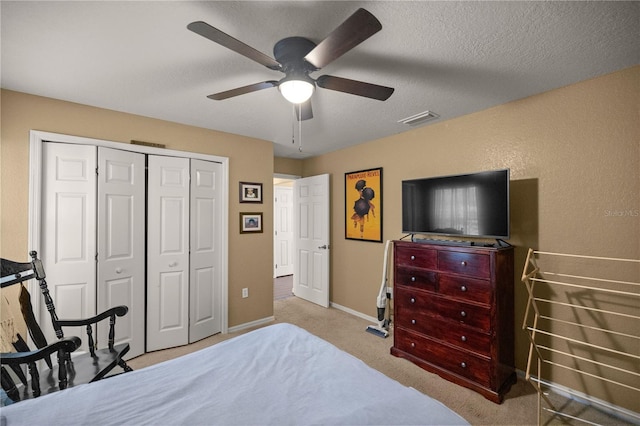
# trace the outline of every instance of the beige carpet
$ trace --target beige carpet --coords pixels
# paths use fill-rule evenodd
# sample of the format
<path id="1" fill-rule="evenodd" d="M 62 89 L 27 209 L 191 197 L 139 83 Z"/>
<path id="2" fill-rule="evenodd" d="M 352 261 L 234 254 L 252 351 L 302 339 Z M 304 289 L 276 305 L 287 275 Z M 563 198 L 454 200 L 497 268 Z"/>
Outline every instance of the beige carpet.
<path id="1" fill-rule="evenodd" d="M 362 360 L 372 367 L 403 384 L 414 388 L 440 401 L 458 413 L 474 425 L 537 425 L 537 396 L 532 386 L 521 380 L 511 388 L 503 403 L 499 405 L 489 401 L 477 393 L 449 382 L 416 366 L 410 362 L 390 355 L 389 350 L 393 343 L 392 336 L 384 339 L 366 332 L 367 321 L 336 309 L 326 309 L 295 297 L 274 301 L 274 314 L 277 322 L 286 322 L 295 324 L 320 337 Z M 159 351 L 143 355 L 128 362 L 132 368 L 137 369 L 214 344 L 251 330 L 236 333 L 212 336 L 191 345 Z M 564 411 L 587 417 L 599 424 L 623 424 L 589 408 L 575 402 L 562 402 Z M 584 424 L 580 422 L 563 423 L 557 418 L 552 418 L 547 414 L 543 414 L 542 424 Z M 385 404 L 384 390 L 380 391 L 380 403 Z"/>

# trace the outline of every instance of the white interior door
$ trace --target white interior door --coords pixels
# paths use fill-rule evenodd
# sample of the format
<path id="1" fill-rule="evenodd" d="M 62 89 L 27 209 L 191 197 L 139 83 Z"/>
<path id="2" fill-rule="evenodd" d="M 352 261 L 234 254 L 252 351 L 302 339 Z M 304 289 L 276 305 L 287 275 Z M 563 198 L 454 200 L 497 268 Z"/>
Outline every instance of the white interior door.
<path id="1" fill-rule="evenodd" d="M 88 146 L 53 143 L 44 143 L 42 151 L 43 156 L 42 171 L 42 235 L 40 256 L 47 275 L 47 283 L 59 317 L 68 319 L 89 317 L 96 314 L 96 262 L 95 258 L 96 246 L 96 180 L 97 150 L 95 146 Z M 49 342 L 57 340 L 46 306 L 40 303 L 39 322 Z M 84 328 L 65 328 L 66 335 L 84 336 Z M 86 339 L 82 339 L 82 349 L 87 350 Z M 32 298 L 41 296 L 33 293 Z"/>
<path id="2" fill-rule="evenodd" d="M 221 164 L 217 163 L 192 159 L 191 161 L 190 246 L 191 246 L 189 280 L 190 305 L 189 314 L 189 343 L 193 342 L 220 332 L 222 328 L 222 290 L 221 257 L 221 240 L 222 220 L 219 207 L 221 203 L 222 169 Z"/>
<path id="3" fill-rule="evenodd" d="M 189 277 L 189 159 L 149 155 L 148 160 L 148 224 L 147 257 L 147 351 L 188 344 Z"/>
<path id="4" fill-rule="evenodd" d="M 329 275 L 330 270 L 329 257 L 330 240 L 329 217 L 329 175 L 325 174 L 307 178 L 299 179 L 294 182 L 294 206 L 295 210 L 294 221 L 295 248 L 294 295 L 325 307 L 329 306 Z"/>
<path id="5" fill-rule="evenodd" d="M 274 186 L 274 208 L 275 212 L 274 219 L 274 258 L 274 277 L 279 277 L 293 274 L 294 270 L 293 255 L 294 238 L 293 225 L 293 188 L 288 186 Z"/>
<path id="6" fill-rule="evenodd" d="M 128 342 L 131 346 L 126 358 L 131 358 L 144 353 L 145 285 L 145 198 L 146 194 L 145 171 L 145 154 L 98 147 L 98 229 L 97 311 L 102 312 L 109 308 L 120 305 L 126 305 L 129 309 L 128 314 L 116 320 L 116 343 Z M 105 344 L 108 337 L 109 321 L 102 321 L 98 330 L 98 338 Z"/>

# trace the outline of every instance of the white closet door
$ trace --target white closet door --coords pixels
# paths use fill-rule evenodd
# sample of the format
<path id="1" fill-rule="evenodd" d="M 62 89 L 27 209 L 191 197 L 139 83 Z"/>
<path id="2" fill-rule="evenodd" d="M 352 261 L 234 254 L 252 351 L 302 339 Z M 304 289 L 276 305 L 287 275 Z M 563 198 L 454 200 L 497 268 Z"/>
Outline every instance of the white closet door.
<path id="1" fill-rule="evenodd" d="M 193 342 L 220 332 L 222 325 L 222 279 L 220 266 L 221 262 L 221 239 L 220 235 L 222 226 L 220 210 L 221 201 L 222 167 L 220 163 L 191 159 L 191 194 L 190 213 L 191 217 L 190 234 L 190 272 L 189 276 L 190 284 L 190 319 L 189 342 Z"/>
<path id="2" fill-rule="evenodd" d="M 59 318 L 64 319 L 86 318 L 96 314 L 96 262 L 95 258 L 96 212 L 96 147 L 55 143 L 43 143 L 43 163 L 42 238 L 40 255 L 47 275 L 47 282 Z M 56 338 L 46 306 L 40 303 L 39 322 L 49 342 L 54 342 Z M 65 328 L 65 335 L 84 336 L 86 332 L 82 329 Z M 82 349 L 87 350 L 86 339 L 82 339 Z M 42 296 L 34 294 L 32 298 Z"/>
<path id="3" fill-rule="evenodd" d="M 148 160 L 148 207 L 147 272 L 147 351 L 188 344 L 189 243 L 189 159 L 183 158 L 156 156 L 149 155 Z"/>
<path id="4" fill-rule="evenodd" d="M 109 308 L 120 305 L 128 305 L 129 311 L 126 316 L 116 319 L 116 343 L 128 342 L 131 346 L 126 358 L 131 358 L 144 353 L 145 287 L 145 197 L 146 193 L 145 174 L 145 154 L 98 147 L 98 253 L 97 304 L 98 312 L 102 312 Z M 104 346 L 108 338 L 109 321 L 102 321 L 98 330 L 98 338 Z"/>

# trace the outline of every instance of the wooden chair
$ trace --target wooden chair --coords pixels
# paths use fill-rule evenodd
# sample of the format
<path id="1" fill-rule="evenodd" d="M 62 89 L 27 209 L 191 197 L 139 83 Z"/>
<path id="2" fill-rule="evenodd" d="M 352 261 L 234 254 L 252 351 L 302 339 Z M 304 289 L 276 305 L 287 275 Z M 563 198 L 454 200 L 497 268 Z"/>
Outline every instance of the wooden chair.
<path id="1" fill-rule="evenodd" d="M 46 276 L 41 260 L 37 258 L 37 253 L 33 250 L 30 254 L 32 261 L 23 263 L 1 259 L 1 289 L 20 284 L 20 309 L 30 335 L 38 350 L 30 350 L 25 341 L 26 337 L 19 334 L 13 337 L 11 342 L 3 342 L 5 348 L 7 343 L 11 344 L 18 352 L 0 353 L 2 387 L 13 402 L 37 397 L 44 393 L 50 393 L 80 384 L 92 382 L 102 379 L 118 365 L 126 372 L 133 371 L 122 358 L 129 350 L 129 343 L 114 345 L 116 316 L 123 317 L 128 311 L 127 306 L 116 306 L 89 319 L 62 320 L 58 318 L 46 281 Z M 29 294 L 23 282 L 36 278 L 38 282 L 58 340 L 49 344 L 46 340 L 33 314 Z M 65 337 L 62 328 L 68 326 L 85 326 L 89 351 L 85 353 L 71 354 L 81 346 L 81 339 L 75 336 Z M 97 350 L 93 335 L 95 325 L 101 321 L 109 319 L 108 347 Z M 13 378 L 17 377 L 24 386 L 21 393 Z M 57 366 L 50 361 L 52 354 L 57 354 Z M 24 370 L 26 366 L 31 380 L 27 380 Z M 14 372 L 15 377 L 9 373 L 9 369 Z"/>

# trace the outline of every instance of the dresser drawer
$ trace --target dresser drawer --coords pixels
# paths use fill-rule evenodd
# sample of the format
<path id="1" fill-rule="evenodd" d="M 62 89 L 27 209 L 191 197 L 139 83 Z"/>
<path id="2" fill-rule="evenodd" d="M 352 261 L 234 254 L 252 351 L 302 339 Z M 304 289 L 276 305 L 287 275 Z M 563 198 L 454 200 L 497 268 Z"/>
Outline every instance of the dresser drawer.
<path id="1" fill-rule="evenodd" d="M 436 269 L 437 265 L 437 251 L 418 247 L 414 245 L 410 246 L 410 247 L 397 244 L 395 248 L 395 266 L 409 266 L 430 269 Z"/>
<path id="2" fill-rule="evenodd" d="M 449 272 L 471 276 L 479 278 L 490 278 L 490 255 L 484 254 L 450 251 L 440 251 L 438 254 L 438 269 L 442 272 Z"/>
<path id="3" fill-rule="evenodd" d="M 491 310 L 487 307 L 460 302 L 450 299 L 438 298 L 435 303 L 437 311 L 440 317 L 459 323 L 465 324 L 469 326 L 474 327 L 486 332 L 490 332 L 491 322 Z"/>
<path id="4" fill-rule="evenodd" d="M 420 313 L 430 316 L 436 315 L 436 306 L 434 296 L 430 295 L 429 293 L 418 291 L 398 285 L 396 284 L 394 298 L 394 310 L 396 318 L 408 315 L 410 316 L 415 314 Z"/>
<path id="5" fill-rule="evenodd" d="M 491 354 L 491 336 L 485 332 L 460 324 L 453 324 L 449 322 L 444 322 L 440 321 L 438 325 L 434 324 L 431 327 L 431 335 L 441 340 L 461 348 L 489 357 Z"/>
<path id="6" fill-rule="evenodd" d="M 405 329 L 398 327 L 394 331 L 394 346 L 398 349 L 451 372 L 467 378 L 476 382 L 484 386 L 489 386 L 490 382 L 491 364 L 490 359 L 462 350 L 457 349 L 447 345 Z"/>
<path id="7" fill-rule="evenodd" d="M 424 311 L 404 307 L 404 309 L 400 307 L 401 315 L 396 315 L 396 322 L 395 320 L 396 327 L 402 327 L 426 335 L 435 337 L 439 333 L 439 329 L 437 319 Z"/>
<path id="8" fill-rule="evenodd" d="M 491 304 L 491 285 L 490 281 L 484 280 L 479 280 L 465 277 L 444 275 L 439 278 L 439 284 L 438 289 L 440 294 L 446 295 L 460 299 L 487 304 Z"/>
<path id="9" fill-rule="evenodd" d="M 438 274 L 432 271 L 404 266 L 396 269 L 395 283 L 402 285 L 419 288 L 426 290 L 435 292 L 437 290 Z"/>

